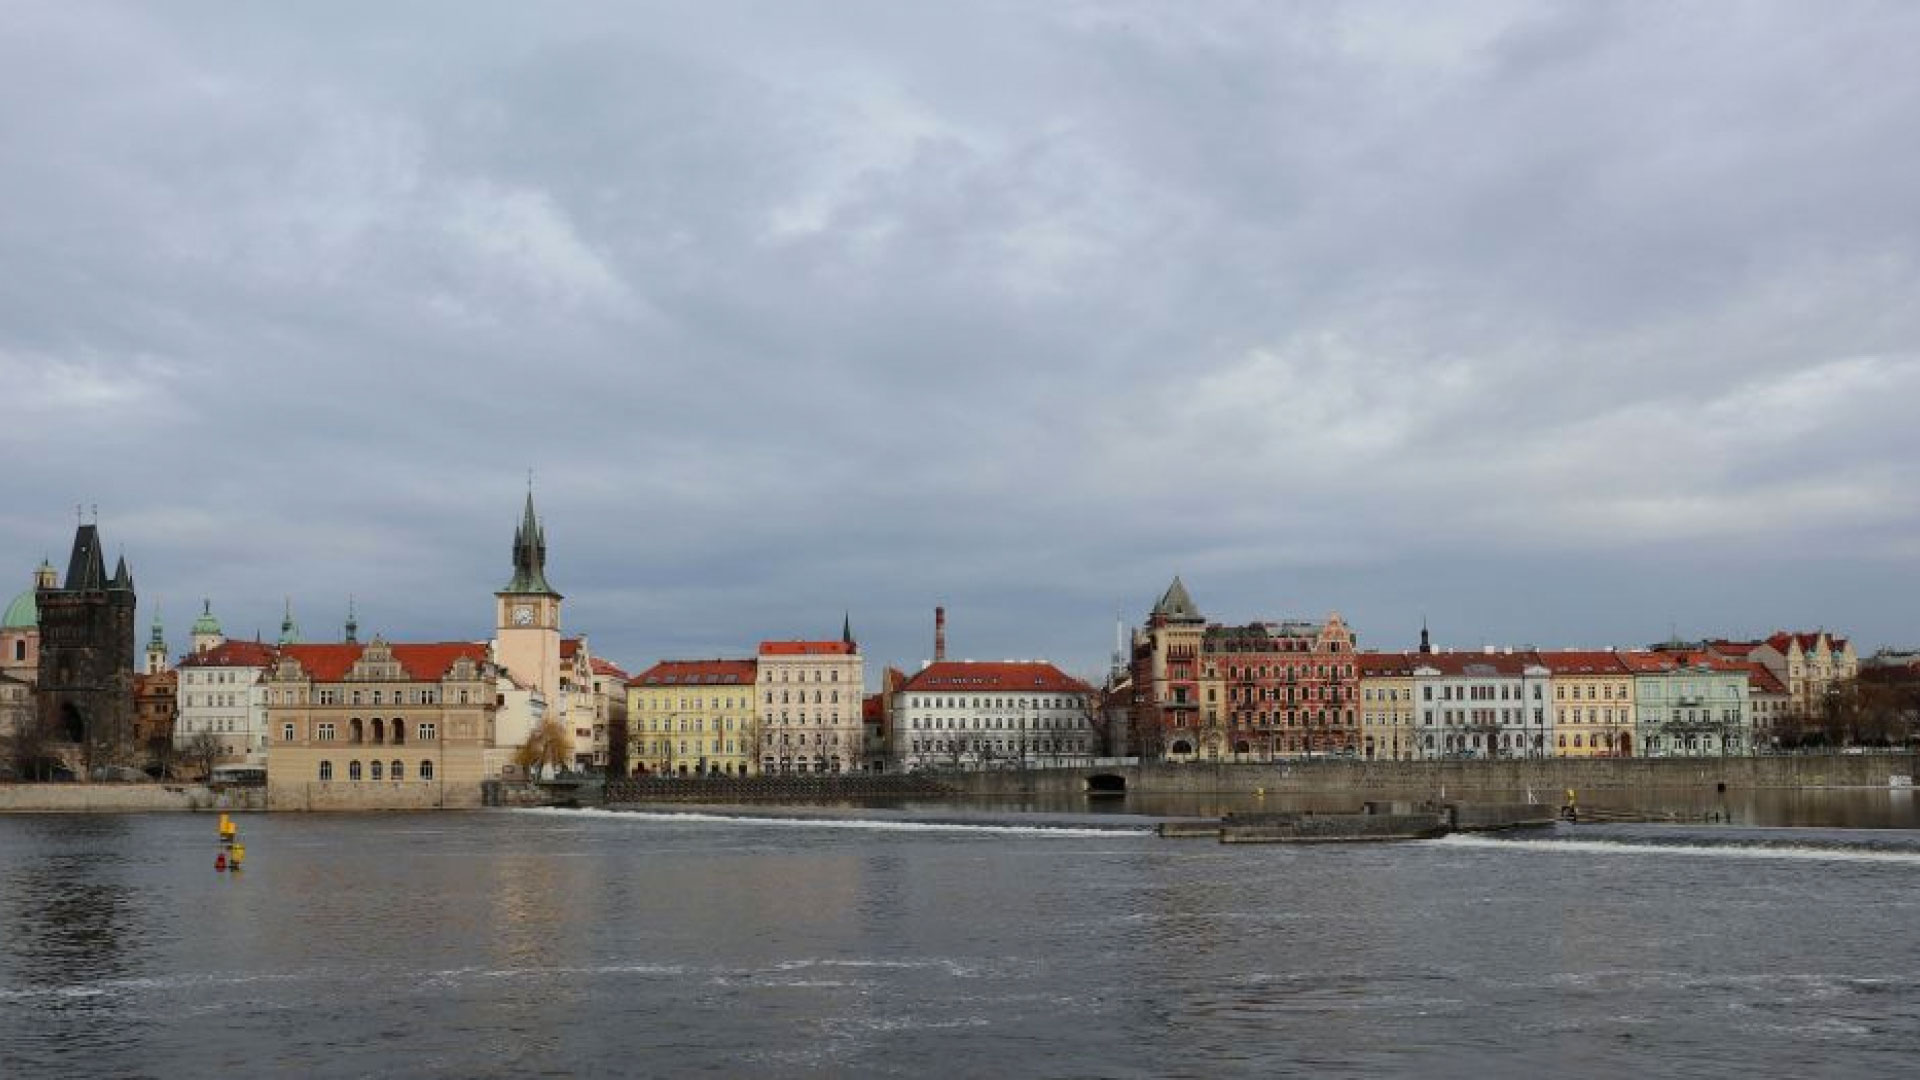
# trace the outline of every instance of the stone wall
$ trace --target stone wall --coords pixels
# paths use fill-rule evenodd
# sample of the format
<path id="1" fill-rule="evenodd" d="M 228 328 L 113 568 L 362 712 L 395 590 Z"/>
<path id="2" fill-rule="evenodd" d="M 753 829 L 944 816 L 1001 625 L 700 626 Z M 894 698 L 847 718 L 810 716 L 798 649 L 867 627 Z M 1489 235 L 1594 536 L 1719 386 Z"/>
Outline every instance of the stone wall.
<path id="1" fill-rule="evenodd" d="M 47 813 L 255 810 L 266 809 L 266 790 L 258 787 L 235 787 L 216 790 L 203 785 L 162 784 L 48 783 L 0 784 L 0 812 Z"/>
<path id="2" fill-rule="evenodd" d="M 361 811 L 384 810 L 473 809 L 482 806 L 482 790 L 479 782 L 466 783 L 413 780 L 397 782 L 354 782 L 350 781 L 271 783 L 268 788 L 268 808 L 277 811 Z"/>
<path id="3" fill-rule="evenodd" d="M 943 773 L 940 780 L 966 793 L 978 795 L 1069 794 L 1084 792 L 1087 778 L 1101 773 L 1124 778 L 1129 793 L 1225 794 L 1343 792 L 1405 793 L 1427 797 L 1485 792 L 1535 792 L 1547 798 L 1566 789 L 1586 791 L 1712 788 L 1724 783 L 1728 790 L 1774 788 L 1887 787 L 1890 775 L 1920 776 L 1920 755 L 1908 754 L 1769 756 L 1747 758 L 1641 759 L 1548 759 L 1529 761 L 1368 762 L 1343 760 L 1258 764 L 1159 764 L 1114 768 Z"/>

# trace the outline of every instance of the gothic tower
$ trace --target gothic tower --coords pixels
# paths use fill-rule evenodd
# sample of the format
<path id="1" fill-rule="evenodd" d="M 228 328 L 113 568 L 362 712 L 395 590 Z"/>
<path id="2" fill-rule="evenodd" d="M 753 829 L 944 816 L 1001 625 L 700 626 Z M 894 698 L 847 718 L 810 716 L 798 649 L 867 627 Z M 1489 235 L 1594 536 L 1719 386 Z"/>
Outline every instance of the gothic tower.
<path id="1" fill-rule="evenodd" d="M 517 680 L 540 690 L 550 711 L 559 708 L 561 613 L 562 597 L 545 578 L 546 547 L 543 526 L 535 514 L 532 493 L 529 489 L 521 523 L 513 541 L 513 577 L 496 595 L 497 607 L 495 659 Z"/>
<path id="2" fill-rule="evenodd" d="M 79 744 L 83 764 L 104 764 L 131 745 L 134 737 L 132 688 L 136 660 L 135 585 L 123 557 L 111 578 L 106 574 L 97 525 L 83 524 L 78 527 L 64 586 L 38 588 L 36 595 L 41 631 L 37 704 L 42 731 L 55 740 Z"/>

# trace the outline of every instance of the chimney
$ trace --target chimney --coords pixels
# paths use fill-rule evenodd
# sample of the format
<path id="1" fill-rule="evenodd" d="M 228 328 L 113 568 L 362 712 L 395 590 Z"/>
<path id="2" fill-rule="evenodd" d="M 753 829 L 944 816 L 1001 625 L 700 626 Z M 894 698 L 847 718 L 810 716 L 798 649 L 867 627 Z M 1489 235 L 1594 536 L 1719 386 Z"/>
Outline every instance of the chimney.
<path id="1" fill-rule="evenodd" d="M 935 613 L 935 627 L 934 662 L 940 662 L 945 660 L 945 614 L 943 606 L 936 606 Z"/>

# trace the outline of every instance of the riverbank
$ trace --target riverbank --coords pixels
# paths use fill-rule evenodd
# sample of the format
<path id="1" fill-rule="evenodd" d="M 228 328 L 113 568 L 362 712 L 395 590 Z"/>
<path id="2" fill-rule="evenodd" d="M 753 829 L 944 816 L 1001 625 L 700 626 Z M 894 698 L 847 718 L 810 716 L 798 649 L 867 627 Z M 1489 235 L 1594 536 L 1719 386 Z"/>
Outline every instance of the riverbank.
<path id="1" fill-rule="evenodd" d="M 216 789 L 199 784 L 125 783 L 30 783 L 26 784 L 0 784 L 0 813 L 114 813 L 255 811 L 268 809 L 265 788 L 243 787 Z"/>

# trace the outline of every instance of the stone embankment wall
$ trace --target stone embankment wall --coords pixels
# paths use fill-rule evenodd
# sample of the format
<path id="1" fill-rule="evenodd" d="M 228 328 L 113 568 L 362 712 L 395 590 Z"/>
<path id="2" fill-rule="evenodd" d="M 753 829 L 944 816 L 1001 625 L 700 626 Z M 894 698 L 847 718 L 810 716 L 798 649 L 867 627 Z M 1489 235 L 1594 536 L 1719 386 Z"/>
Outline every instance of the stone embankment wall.
<path id="1" fill-rule="evenodd" d="M 612 781 L 606 785 L 605 801 L 609 804 L 666 802 L 687 802 L 717 804 L 751 801 L 917 797 L 939 797 L 957 793 L 953 784 L 919 775 L 857 773 L 834 775 L 769 775 L 734 778 L 720 777 L 650 777 Z"/>
<path id="2" fill-rule="evenodd" d="M 1103 774 L 1122 777 L 1129 793 L 1216 794 L 1354 792 L 1466 795 L 1481 792 L 1648 790 L 1726 786 L 1728 790 L 1773 788 L 1886 787 L 1891 776 L 1920 776 L 1920 757 L 1911 753 L 1678 759 L 1549 759 L 1526 761 L 1367 762 L 1338 760 L 1265 764 L 1157 764 L 1112 768 L 1092 768 L 940 774 L 940 781 L 972 795 L 1071 794 L 1085 791 L 1087 777 Z"/>
<path id="3" fill-rule="evenodd" d="M 267 809 L 266 789 L 256 787 L 236 787 L 216 789 L 196 784 L 127 783 L 0 783 L 0 813 L 114 813 L 164 811 L 239 811 Z"/>
<path id="4" fill-rule="evenodd" d="M 344 782 L 308 782 L 273 784 L 268 787 L 268 809 L 279 811 L 328 811 L 474 809 L 483 805 L 480 783 L 443 783 L 437 780 L 410 780 L 406 781 Z"/>

